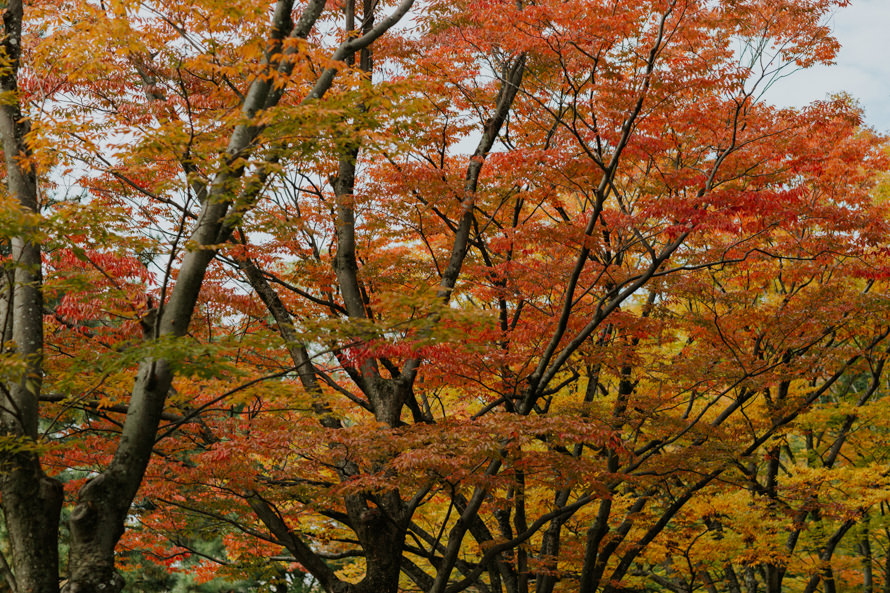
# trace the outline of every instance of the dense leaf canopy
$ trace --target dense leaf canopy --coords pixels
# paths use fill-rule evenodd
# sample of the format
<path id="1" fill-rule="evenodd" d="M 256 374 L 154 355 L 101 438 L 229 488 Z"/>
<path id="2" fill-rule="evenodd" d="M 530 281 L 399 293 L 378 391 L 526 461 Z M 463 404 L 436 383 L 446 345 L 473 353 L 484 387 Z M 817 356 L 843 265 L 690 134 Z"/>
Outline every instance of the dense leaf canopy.
<path id="1" fill-rule="evenodd" d="M 833 58 L 838 48 L 825 22 L 847 0 L 318 0 L 157 2 L 146 0 L 8 0 L 2 9 L 0 133 L 6 190 L 1 194 L 0 500 L 3 512 L 0 566 L 7 588 L 18 593 L 152 591 L 507 592 L 801 593 L 890 589 L 890 491 L 886 358 L 890 325 L 886 139 L 864 125 L 854 98 L 834 96 L 800 109 L 779 109 L 761 98 L 777 78 Z"/>

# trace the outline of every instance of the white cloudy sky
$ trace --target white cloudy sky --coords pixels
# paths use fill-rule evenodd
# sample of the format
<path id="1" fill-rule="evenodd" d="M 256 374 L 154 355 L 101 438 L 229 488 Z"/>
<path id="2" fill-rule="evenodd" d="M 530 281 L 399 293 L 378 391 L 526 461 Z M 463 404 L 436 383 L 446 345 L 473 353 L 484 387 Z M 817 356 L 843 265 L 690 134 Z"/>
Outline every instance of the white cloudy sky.
<path id="1" fill-rule="evenodd" d="M 837 11 L 831 20 L 835 34 L 842 46 L 835 65 L 828 67 L 819 67 L 795 73 L 791 76 L 775 83 L 766 96 L 767 100 L 781 105 L 798 106 L 823 98 L 829 93 L 844 91 L 859 99 L 865 110 L 866 123 L 881 132 L 890 132 L 890 0 L 853 0 L 852 5 Z"/>

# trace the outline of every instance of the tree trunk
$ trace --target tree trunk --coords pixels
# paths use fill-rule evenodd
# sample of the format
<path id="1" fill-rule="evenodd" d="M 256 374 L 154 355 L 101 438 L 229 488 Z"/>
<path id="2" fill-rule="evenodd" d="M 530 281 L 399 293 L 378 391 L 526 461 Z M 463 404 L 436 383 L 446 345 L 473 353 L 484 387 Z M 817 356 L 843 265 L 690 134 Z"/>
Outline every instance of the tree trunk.
<path id="1" fill-rule="evenodd" d="M 59 589 L 58 580 L 58 525 L 63 497 L 61 484 L 43 474 L 36 456 L 30 453 L 22 453 L 16 459 L 3 461 L 16 466 L 13 470 L 2 472 L 2 502 L 12 549 L 12 560 L 18 593 L 57 593 Z"/>
<path id="2" fill-rule="evenodd" d="M 861 558 L 863 574 L 863 593 L 873 593 L 874 589 L 873 566 L 873 556 L 870 543 L 869 514 L 863 520 L 863 527 L 859 542 L 857 547 L 862 557 Z"/>
<path id="3" fill-rule="evenodd" d="M 35 447 L 38 437 L 38 404 L 42 380 L 43 316 L 41 254 L 40 246 L 32 241 L 25 226 L 20 236 L 10 238 L 13 273 L 4 275 L 3 320 L 3 338 L 11 337 L 15 345 L 15 355 L 23 361 L 21 375 L 7 383 L 3 390 L 0 429 L 3 438 L 9 440 L 0 459 L 0 494 L 12 550 L 12 560 L 17 588 L 20 593 L 56 593 L 58 589 L 58 524 L 62 501 L 62 486 L 44 474 Z M 30 155 L 25 139 L 29 126 L 17 100 L 23 5 L 21 0 L 9 0 L 2 15 L 4 37 L 0 46 L 5 65 L 0 75 L 0 93 L 17 99 L 0 104 L 0 128 L 8 192 L 27 216 L 35 216 L 39 213 L 35 171 L 27 159 Z"/>

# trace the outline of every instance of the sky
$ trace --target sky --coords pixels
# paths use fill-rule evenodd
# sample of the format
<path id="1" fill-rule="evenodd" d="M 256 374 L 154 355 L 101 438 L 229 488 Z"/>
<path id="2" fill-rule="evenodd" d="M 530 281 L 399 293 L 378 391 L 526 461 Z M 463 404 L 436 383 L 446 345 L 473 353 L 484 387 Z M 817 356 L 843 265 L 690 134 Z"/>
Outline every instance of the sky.
<path id="1" fill-rule="evenodd" d="M 851 7 L 837 9 L 830 22 L 836 36 L 842 46 L 835 65 L 818 67 L 798 72 L 775 83 L 764 97 L 768 101 L 784 106 L 801 106 L 815 100 L 824 99 L 828 94 L 845 91 L 859 100 L 865 111 L 865 123 L 880 132 L 890 133 L 890 0 L 853 0 Z"/>

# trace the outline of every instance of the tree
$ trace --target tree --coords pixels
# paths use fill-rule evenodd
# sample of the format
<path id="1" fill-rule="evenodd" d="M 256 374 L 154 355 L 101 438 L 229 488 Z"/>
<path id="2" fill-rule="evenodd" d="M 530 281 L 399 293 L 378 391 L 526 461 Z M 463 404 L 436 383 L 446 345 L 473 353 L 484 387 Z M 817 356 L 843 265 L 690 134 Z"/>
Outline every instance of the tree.
<path id="1" fill-rule="evenodd" d="M 695 544 L 745 530 L 746 515 L 726 513 L 727 483 L 744 483 L 765 525 L 786 505 L 836 530 L 821 542 L 825 564 L 860 516 L 811 511 L 825 497 L 812 493 L 795 503 L 777 485 L 788 433 L 809 410 L 863 377 L 880 385 L 887 328 L 873 314 L 884 307 L 886 212 L 872 192 L 885 161 L 880 138 L 860 127 L 856 107 L 842 96 L 795 112 L 764 105 L 758 95 L 786 67 L 830 60 L 837 47 L 820 21 L 838 2 L 826 0 L 673 0 L 516 3 L 486 0 L 388 4 L 310 1 L 265 7 L 241 4 L 72 3 L 31 6 L 24 36 L 22 5 L 7 6 L 4 151 L 9 186 L 7 312 L 6 452 L 2 496 L 18 590 L 57 591 L 61 482 L 72 494 L 66 591 L 120 590 L 114 550 L 154 554 L 173 566 L 188 553 L 208 556 L 203 569 L 293 571 L 335 591 L 614 591 L 649 580 L 674 591 L 714 585 L 716 565 L 730 584 L 735 565 L 702 557 Z M 771 591 L 781 586 L 785 566 L 754 545 L 742 571 L 761 567 Z M 215 555 L 196 543 L 220 536 L 226 548 Z M 810 581 L 832 583 L 830 566 Z M 834 437 L 840 455 L 850 426 Z"/>
<path id="2" fill-rule="evenodd" d="M 38 407 L 43 369 L 43 317 L 41 251 L 33 230 L 38 212 L 37 178 L 42 164 L 39 143 L 22 114 L 20 84 L 23 13 L 22 2 L 10 2 L 4 9 L 4 50 L 7 57 L 2 88 L 10 99 L 4 106 L 3 136 L 9 194 L 18 204 L 16 211 L 32 220 L 10 234 L 11 256 L 14 271 L 6 302 L 18 369 L 5 389 L 4 434 L 13 441 L 2 486 L 3 506 L 12 545 L 16 587 L 29 591 L 58 591 L 57 533 L 62 492 L 59 482 L 45 475 L 33 445 L 38 437 Z M 261 120 L 280 102 L 298 59 L 310 53 L 303 47 L 323 12 L 325 2 L 311 1 L 294 13 L 293 1 L 276 3 L 267 32 L 261 33 L 247 25 L 240 33 L 257 57 L 247 65 L 257 69 L 228 75 L 214 72 L 209 84 L 225 81 L 234 93 L 210 99 L 210 107 L 233 109 L 237 115 L 227 122 L 228 139 L 208 171 L 193 164 L 191 145 L 180 146 L 179 160 L 200 209 L 191 228 L 180 225 L 172 254 L 177 260 L 175 283 L 166 291 L 172 266 L 167 269 L 159 307 L 147 322 L 146 337 L 160 343 L 186 335 L 205 275 L 218 245 L 228 240 L 246 208 L 255 201 L 264 181 L 280 158 L 275 150 L 258 151 L 254 145 L 269 124 Z M 67 592 L 119 590 L 123 582 L 113 569 L 114 551 L 149 460 L 172 381 L 175 361 L 148 351 L 141 361 L 116 448 L 110 462 L 80 488 L 69 524 L 71 540 Z M 36 91 L 56 94 L 87 95 L 96 107 L 130 98 L 136 89 L 123 76 L 138 73 L 149 106 L 165 102 L 153 72 L 153 44 L 167 44 L 169 58 L 178 53 L 171 36 L 180 33 L 186 43 L 190 36 L 162 14 L 155 20 L 136 13 L 152 8 L 118 3 L 109 9 L 84 3 L 71 12 L 46 6 L 42 26 L 52 30 L 54 39 L 95 35 L 122 55 L 129 71 L 105 79 L 107 86 L 84 89 L 106 65 L 97 65 L 53 82 L 51 70 L 37 72 Z M 334 64 L 369 46 L 407 13 L 413 2 L 406 0 L 375 26 L 341 42 L 304 93 L 304 101 L 320 102 L 331 86 L 337 69 Z M 110 117 L 104 121 L 88 120 L 84 130 L 66 131 L 86 147 L 97 146 L 94 134 L 114 130 L 120 120 Z M 44 44 L 44 63 L 76 62 L 86 56 L 81 53 L 56 53 Z M 158 105 L 158 116 L 171 115 L 175 115 L 175 105 Z M 242 94 L 230 79 L 247 75 Z M 84 260 L 106 272 L 74 241 Z M 187 237 L 187 252 L 178 252 L 178 244 Z M 200 72 L 188 72 L 190 78 L 201 81 Z M 151 150 L 150 142 L 139 139 L 143 149 Z M 135 23 L 141 20 L 147 29 L 139 32 Z M 257 10 L 253 16 L 264 17 L 266 10 Z M 138 34 L 154 34 L 139 41 Z M 126 109 L 113 114 L 126 117 Z"/>

